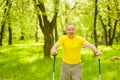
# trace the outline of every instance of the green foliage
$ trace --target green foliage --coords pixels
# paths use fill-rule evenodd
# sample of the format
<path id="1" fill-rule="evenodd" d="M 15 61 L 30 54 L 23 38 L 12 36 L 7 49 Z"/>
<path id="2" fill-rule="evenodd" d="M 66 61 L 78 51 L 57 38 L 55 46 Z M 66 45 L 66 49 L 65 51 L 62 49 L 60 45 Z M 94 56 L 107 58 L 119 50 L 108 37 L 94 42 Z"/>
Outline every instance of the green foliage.
<path id="1" fill-rule="evenodd" d="M 12 4 L 10 11 L 10 20 L 9 19 L 6 21 L 6 25 L 7 23 L 8 25 L 9 21 L 11 22 L 11 26 L 13 33 L 13 38 L 16 39 L 20 38 L 21 34 L 21 31 L 24 32 L 25 36 L 25 38 L 34 38 L 35 34 L 34 36 L 36 29 L 36 25 L 37 27 L 39 26 L 38 19 L 36 13 L 39 14 L 41 14 L 41 12 L 37 11 L 40 9 L 36 9 L 34 5 L 34 1 L 38 4 L 38 1 L 41 3 L 44 3 L 45 7 L 45 15 L 47 15 L 48 20 L 51 21 L 52 21 L 55 11 L 56 10 L 58 10 L 59 14 L 58 12 L 57 22 L 58 30 L 59 35 L 62 35 L 62 32 L 64 28 L 66 23 L 70 22 L 75 24 L 76 25 L 77 33 L 89 40 L 91 40 L 93 43 L 93 37 L 90 36 L 93 34 L 93 27 L 94 9 L 94 0 L 15 0 L 10 0 Z M 119 9 L 120 4 L 118 2 L 120 2 L 120 0 L 108 0 L 111 2 L 107 3 L 109 2 L 106 0 L 99 0 L 98 3 L 99 16 L 100 15 L 102 15 L 103 20 L 106 25 L 108 24 L 108 16 L 112 16 L 111 17 L 112 19 L 111 24 L 113 28 L 114 22 L 118 15 L 116 14 L 120 11 L 116 11 L 117 6 Z M 2 5 L 0 7 L 0 27 L 2 22 L 3 18 L 4 14 L 4 9 L 7 8 L 5 2 L 7 1 L 4 1 Z M 97 20 L 97 27 L 98 37 L 99 37 L 105 34 L 103 34 L 103 29 L 101 24 L 99 20 Z M 8 35 L 8 26 L 7 24 L 6 26 L 5 32 L 4 34 L 4 38 L 7 39 Z M 110 6 L 111 10 L 109 15 L 107 13 L 107 4 L 110 4 Z M 117 26 L 116 36 L 119 36 L 120 32 L 119 34 L 120 31 L 118 27 L 119 27 L 119 22 Z M 39 28 L 39 35 L 43 37 L 41 30 Z M 56 3 L 56 5 L 54 3 L 54 1 L 58 1 Z M 1 3 L 4 0 L 0 1 L 0 2 Z M 55 6 L 53 5 L 58 6 L 57 7 L 53 7 Z M 58 3 L 58 2 L 60 2 L 59 6 Z M 116 3 L 113 1 L 118 1 L 116 2 Z M 117 4 L 119 5 L 114 5 Z M 84 34 L 83 32 L 84 30 Z"/>
<path id="2" fill-rule="evenodd" d="M 38 43 L 24 42 L 20 42 L 18 41 L 17 43 L 12 46 L 1 46 L 0 49 L 0 79 L 3 80 L 52 80 L 52 73 L 53 61 L 53 57 L 50 58 L 52 59 L 44 59 L 43 56 L 43 48 L 42 50 L 43 43 Z M 116 56 L 120 56 L 120 44 L 118 45 L 114 45 L 111 47 L 100 46 L 98 47 L 101 51 L 102 50 L 103 54 L 101 58 L 101 64 L 102 80 L 119 80 L 120 78 L 119 74 L 120 70 L 120 64 L 119 60 L 117 61 L 111 61 L 111 57 Z M 93 57 L 93 54 L 91 50 L 83 48 L 81 53 L 82 63 L 82 76 L 83 80 L 98 80 L 98 62 L 97 57 Z M 61 63 L 61 54 L 62 50 L 60 47 L 58 50 L 58 55 L 56 59 L 55 79 L 55 80 L 59 80 L 60 71 Z"/>
<path id="3" fill-rule="evenodd" d="M 9 18 L 11 22 L 10 21 L 11 25 L 10 27 L 11 27 L 13 32 L 12 32 L 14 40 L 15 39 L 19 39 L 21 35 L 21 30 L 25 35 L 26 40 L 27 38 L 31 38 L 31 37 L 33 38 L 35 36 L 36 26 L 38 26 L 37 21 L 36 23 L 36 18 L 34 4 L 32 0 L 19 0 L 21 1 L 17 0 L 12 1 L 14 0 L 11 1 L 12 5 L 10 12 L 10 18 Z M 2 18 L 4 15 L 4 10 L 6 7 L 5 8 L 5 4 L 6 0 L 0 8 L 1 13 L 0 14 L 0 25 L 1 23 L 3 18 Z M 7 39 L 8 37 L 7 33 L 8 35 L 8 25 L 5 26 L 4 38 Z M 6 23 L 7 25 L 9 22 L 9 20 L 7 20 Z M 41 32 L 39 28 L 39 33 Z"/>

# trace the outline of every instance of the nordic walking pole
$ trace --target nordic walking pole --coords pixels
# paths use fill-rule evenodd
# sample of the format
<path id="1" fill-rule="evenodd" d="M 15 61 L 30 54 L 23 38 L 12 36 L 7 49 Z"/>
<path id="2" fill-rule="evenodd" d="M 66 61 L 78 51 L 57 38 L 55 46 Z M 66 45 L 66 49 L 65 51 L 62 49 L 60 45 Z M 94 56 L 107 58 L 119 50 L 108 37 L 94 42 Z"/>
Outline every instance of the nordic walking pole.
<path id="1" fill-rule="evenodd" d="M 99 80 L 101 80 L 101 72 L 100 61 L 100 56 L 98 56 L 98 68 Z"/>
<path id="2" fill-rule="evenodd" d="M 56 56 L 54 56 L 53 67 L 53 69 L 52 80 L 54 80 L 55 70 L 55 66 L 56 60 Z"/>

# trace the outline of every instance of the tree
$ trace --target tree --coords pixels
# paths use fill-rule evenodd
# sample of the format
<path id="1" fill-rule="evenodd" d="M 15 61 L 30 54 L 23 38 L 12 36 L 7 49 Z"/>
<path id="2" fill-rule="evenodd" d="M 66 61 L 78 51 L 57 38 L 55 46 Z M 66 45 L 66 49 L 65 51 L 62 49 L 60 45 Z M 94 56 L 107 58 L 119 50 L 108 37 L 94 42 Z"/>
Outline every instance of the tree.
<path id="1" fill-rule="evenodd" d="M 0 46 L 2 46 L 3 35 L 5 26 L 6 25 L 6 21 L 9 16 L 9 13 L 11 6 L 10 0 L 7 0 L 5 1 L 6 3 L 3 16 L 2 22 L 1 25 L 2 23 L 1 27 L 0 38 Z M 10 23 L 9 25 L 9 32 L 10 30 Z M 9 35 L 10 35 L 11 38 L 11 31 Z M 9 39 L 11 39 L 10 37 Z M 4 2 L 4 1 L 3 0 L 3 2 Z M 11 42 L 10 41 L 10 43 L 11 43 Z"/>
<path id="2" fill-rule="evenodd" d="M 95 0 L 95 8 L 94 21 L 94 29 L 93 27 L 94 31 L 94 38 L 95 46 L 97 47 L 98 46 L 97 41 L 97 31 L 96 26 L 97 18 L 97 14 L 98 10 L 97 9 L 98 7 L 97 6 L 98 0 Z"/>
<path id="3" fill-rule="evenodd" d="M 106 11 L 102 11 L 102 13 L 99 13 L 100 22 L 101 22 L 104 32 L 105 33 L 104 36 L 105 36 L 105 42 L 106 42 L 107 47 L 109 45 L 112 46 L 113 43 L 113 41 L 115 37 L 115 34 L 116 34 L 116 28 L 117 28 L 118 21 L 120 20 L 120 9 L 119 9 L 119 4 L 117 0 L 111 1 L 110 0 L 106 0 L 106 4 L 103 5 L 106 5 L 106 8 L 102 8 L 102 10 L 106 10 Z M 99 12 L 101 12 L 100 10 L 101 10 L 101 9 L 99 9 Z M 106 16 L 104 14 L 106 14 Z"/>
<path id="4" fill-rule="evenodd" d="M 13 3 L 9 0 L 8 1 L 9 5 L 8 3 L 9 8 L 8 13 L 8 17 L 7 15 L 8 19 L 7 18 L 8 22 L 8 27 L 9 37 L 8 44 L 11 45 L 12 45 L 12 33 L 11 24 L 10 11 L 12 4 Z"/>
<path id="5" fill-rule="evenodd" d="M 44 52 L 44 56 L 45 58 L 49 58 L 50 56 L 50 51 L 53 44 L 54 44 L 53 31 L 54 27 L 57 31 L 56 25 L 57 27 L 57 21 L 56 23 L 57 19 L 58 11 L 59 0 L 55 0 L 53 1 L 54 5 L 54 10 L 53 17 L 50 22 L 50 20 L 49 20 L 45 6 L 45 1 L 41 0 L 36 1 L 38 0 L 34 0 L 35 4 L 35 8 L 36 6 L 39 10 L 38 18 L 39 20 L 39 25 L 43 33 L 44 37 L 44 48 L 43 46 Z"/>

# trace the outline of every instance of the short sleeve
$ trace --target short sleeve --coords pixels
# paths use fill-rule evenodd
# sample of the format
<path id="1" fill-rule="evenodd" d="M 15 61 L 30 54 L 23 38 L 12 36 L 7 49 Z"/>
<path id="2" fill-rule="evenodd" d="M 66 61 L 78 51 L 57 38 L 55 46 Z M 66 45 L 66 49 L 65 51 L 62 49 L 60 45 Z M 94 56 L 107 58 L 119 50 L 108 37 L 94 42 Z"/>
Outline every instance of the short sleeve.
<path id="1" fill-rule="evenodd" d="M 80 37 L 81 43 L 83 45 L 85 45 L 87 42 L 87 40 L 82 37 Z"/>
<path id="2" fill-rule="evenodd" d="M 61 37 L 57 42 L 57 44 L 62 45 L 63 43 L 63 37 Z"/>

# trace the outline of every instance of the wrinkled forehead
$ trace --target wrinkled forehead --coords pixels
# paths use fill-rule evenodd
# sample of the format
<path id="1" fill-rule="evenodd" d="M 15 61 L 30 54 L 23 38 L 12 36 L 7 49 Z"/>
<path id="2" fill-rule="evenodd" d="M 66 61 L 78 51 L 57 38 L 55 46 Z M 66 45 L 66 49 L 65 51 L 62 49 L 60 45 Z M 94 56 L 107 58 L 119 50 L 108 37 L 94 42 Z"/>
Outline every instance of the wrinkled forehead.
<path id="1" fill-rule="evenodd" d="M 70 29 L 75 29 L 74 24 L 67 24 L 65 28 L 65 30 Z"/>

